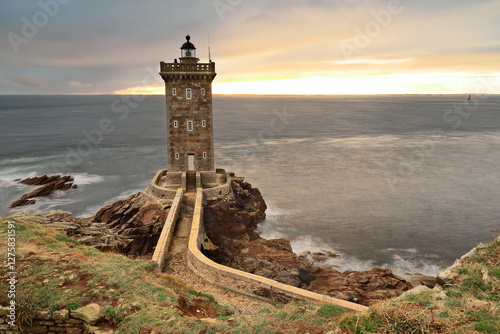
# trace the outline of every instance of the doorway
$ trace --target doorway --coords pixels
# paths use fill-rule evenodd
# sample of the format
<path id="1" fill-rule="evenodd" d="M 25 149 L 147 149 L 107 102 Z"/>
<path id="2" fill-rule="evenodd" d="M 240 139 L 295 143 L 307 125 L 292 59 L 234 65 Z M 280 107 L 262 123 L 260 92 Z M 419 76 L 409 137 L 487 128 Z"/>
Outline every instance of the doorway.
<path id="1" fill-rule="evenodd" d="M 188 171 L 193 171 L 195 170 L 194 155 L 195 154 L 188 154 Z"/>

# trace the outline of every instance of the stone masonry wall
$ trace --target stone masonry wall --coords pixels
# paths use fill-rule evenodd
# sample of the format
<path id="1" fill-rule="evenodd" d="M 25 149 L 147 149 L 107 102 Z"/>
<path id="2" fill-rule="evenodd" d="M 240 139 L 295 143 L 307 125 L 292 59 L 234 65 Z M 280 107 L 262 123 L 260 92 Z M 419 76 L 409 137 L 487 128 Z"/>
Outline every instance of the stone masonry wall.
<path id="1" fill-rule="evenodd" d="M 200 250 L 203 243 L 204 231 L 203 226 L 203 193 L 202 189 L 198 189 L 196 199 L 190 236 L 188 246 L 188 255 L 187 253 L 188 264 L 191 268 L 210 283 L 250 295 L 261 297 L 284 303 L 291 299 L 299 299 L 327 303 L 339 306 L 348 310 L 357 311 L 365 311 L 368 307 L 343 300 L 305 290 L 278 282 L 270 279 L 238 270 L 218 264 L 203 255 Z"/>
<path id="2" fill-rule="evenodd" d="M 95 322 L 101 318 L 100 314 L 100 307 L 96 304 L 90 304 L 74 311 L 62 310 L 55 311 L 51 313 L 48 311 L 39 311 L 35 313 L 33 318 L 30 322 L 25 322 L 15 327 L 9 326 L 7 317 L 9 310 L 5 307 L 0 307 L 0 334 L 15 334 L 22 333 L 45 334 L 58 334 L 62 333 L 71 334 L 110 334 L 114 331 L 108 330 L 109 331 L 100 330 L 98 327 L 94 326 Z"/>
<path id="3" fill-rule="evenodd" d="M 166 87 L 168 160 L 169 170 L 176 172 L 188 170 L 188 154 L 194 154 L 194 165 L 196 171 L 214 171 L 213 132 L 212 105 L 212 96 L 211 83 L 215 75 L 203 72 L 195 73 L 162 73 Z M 188 132 L 187 121 L 193 122 L 193 129 Z M 191 98 L 187 98 L 187 89 L 191 89 Z M 202 156 L 205 151 L 206 157 Z M 177 159 L 176 154 L 180 155 Z M 175 88 L 175 96 L 173 92 Z"/>

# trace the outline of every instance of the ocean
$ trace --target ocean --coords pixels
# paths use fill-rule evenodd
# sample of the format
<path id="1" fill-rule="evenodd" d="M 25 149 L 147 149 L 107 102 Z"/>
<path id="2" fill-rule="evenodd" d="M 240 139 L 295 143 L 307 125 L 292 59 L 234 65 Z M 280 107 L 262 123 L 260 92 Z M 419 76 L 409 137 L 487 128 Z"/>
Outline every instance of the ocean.
<path id="1" fill-rule="evenodd" d="M 500 95 L 476 95 L 470 102 L 462 95 L 390 95 L 386 96 L 214 96 L 214 108 L 216 165 L 233 171 L 261 190 L 268 205 L 267 218 L 259 228 L 264 238 L 286 237 L 291 240 L 294 251 L 336 249 L 342 256 L 329 261 L 341 270 L 366 270 L 375 267 L 391 268 L 397 273 L 419 273 L 434 275 L 479 243 L 491 241 L 500 228 Z M 19 210 L 42 212 L 54 209 L 71 211 L 76 216 L 91 216 L 101 207 L 145 189 L 157 170 L 167 168 L 166 151 L 165 101 L 163 96 L 0 96 L 0 215 L 7 216 Z M 79 188 L 38 199 L 35 205 L 9 210 L 10 203 L 33 187 L 18 184 L 13 180 L 44 174 L 73 175 Z"/>

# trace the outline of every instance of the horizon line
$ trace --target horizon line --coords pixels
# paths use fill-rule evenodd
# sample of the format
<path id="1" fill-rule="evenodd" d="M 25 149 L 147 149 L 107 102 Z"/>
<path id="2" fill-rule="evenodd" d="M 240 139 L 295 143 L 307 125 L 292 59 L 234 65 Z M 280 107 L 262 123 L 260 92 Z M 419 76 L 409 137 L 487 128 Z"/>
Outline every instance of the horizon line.
<path id="1" fill-rule="evenodd" d="M 212 94 L 212 96 L 372 96 L 415 95 L 472 95 L 470 96 L 479 95 L 483 96 L 486 95 L 500 95 L 500 93 L 485 93 L 475 94 L 467 92 L 463 93 L 362 93 L 340 94 L 260 94 L 244 93 L 228 94 L 220 93 Z M 165 94 L 125 94 L 103 93 L 78 93 L 58 94 L 49 93 L 45 94 L 0 94 L 0 96 L 119 96 L 130 95 L 153 96 L 165 96 Z"/>

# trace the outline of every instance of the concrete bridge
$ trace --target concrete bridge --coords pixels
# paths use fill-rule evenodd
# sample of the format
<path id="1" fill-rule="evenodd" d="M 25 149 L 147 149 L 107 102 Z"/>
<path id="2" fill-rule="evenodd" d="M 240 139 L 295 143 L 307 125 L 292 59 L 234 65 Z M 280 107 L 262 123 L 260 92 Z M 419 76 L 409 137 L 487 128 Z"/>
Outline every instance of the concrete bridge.
<path id="1" fill-rule="evenodd" d="M 285 302 L 291 299 L 296 299 L 312 301 L 336 305 L 350 311 L 366 311 L 368 307 L 328 296 L 319 294 L 288 285 L 263 277 L 245 272 L 221 265 L 207 258 L 202 252 L 204 246 L 205 232 L 203 222 L 203 200 L 223 197 L 232 195 L 231 178 L 226 170 L 218 169 L 220 186 L 203 190 L 201 186 L 201 176 L 195 172 L 183 173 L 181 186 L 174 193 L 171 189 L 167 189 L 161 182 L 161 175 L 165 175 L 167 171 L 159 171 L 151 183 L 150 192 L 161 198 L 165 198 L 174 195 L 172 205 L 154 253 L 152 260 L 157 262 L 161 271 L 170 274 L 179 276 L 195 289 L 213 295 L 221 304 L 231 306 L 243 313 L 251 314 L 273 304 Z"/>

